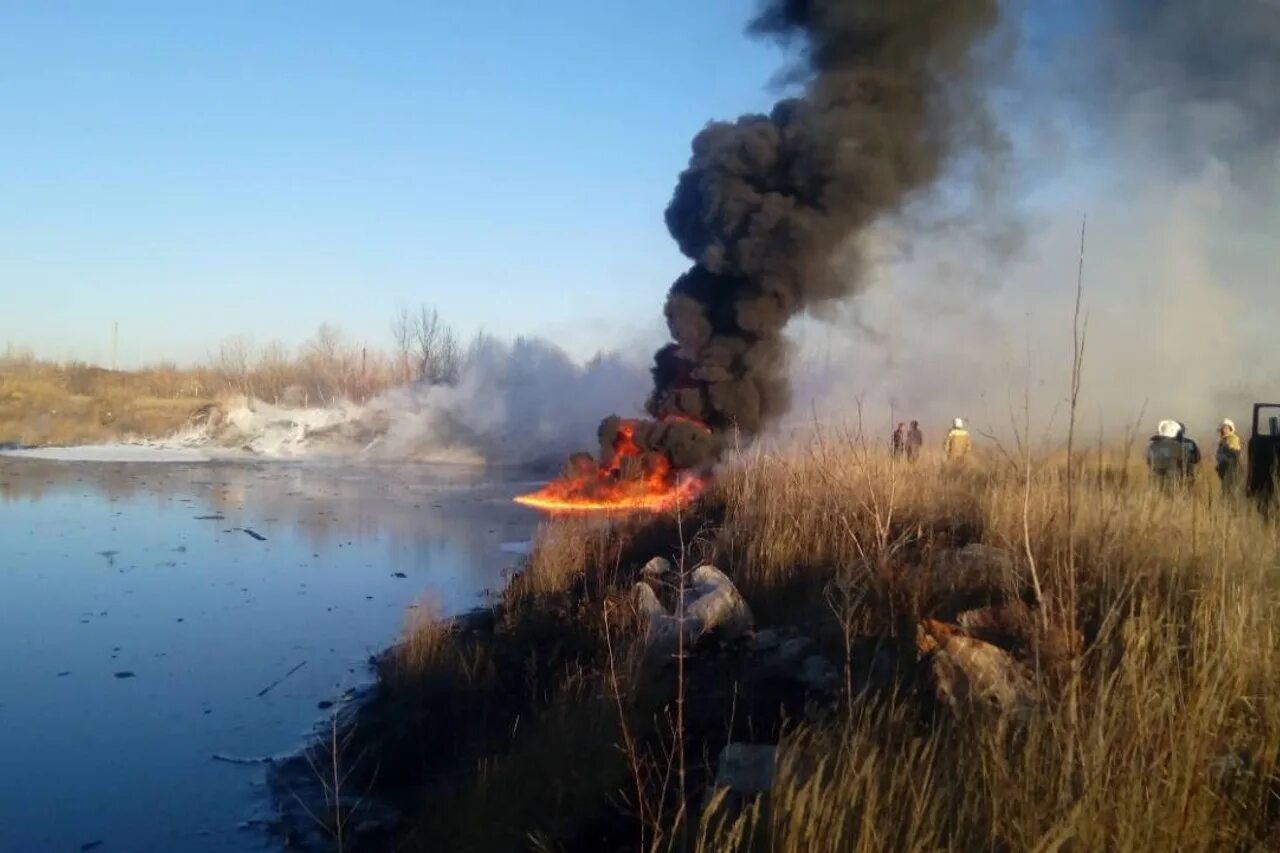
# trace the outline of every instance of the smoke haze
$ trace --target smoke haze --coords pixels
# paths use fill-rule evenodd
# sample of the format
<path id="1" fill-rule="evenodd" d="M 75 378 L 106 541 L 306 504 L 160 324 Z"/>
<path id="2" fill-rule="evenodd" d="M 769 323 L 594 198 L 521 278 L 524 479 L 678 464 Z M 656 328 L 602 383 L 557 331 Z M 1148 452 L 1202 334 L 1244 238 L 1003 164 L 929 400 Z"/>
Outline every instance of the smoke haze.
<path id="1" fill-rule="evenodd" d="M 1280 396 L 1273 318 L 1280 316 L 1277 246 L 1280 224 L 1280 21 L 1280 4 L 1256 0 L 1229 2 L 1088 2 L 1057 13 L 1048 32 L 1033 32 L 1030 23 L 1044 8 L 1022 8 L 1022 43 L 1015 72 L 992 83 L 997 117 L 1013 142 L 1001 198 L 974 196 L 960 173 L 944 176 L 937 190 L 896 216 L 878 221 L 869 240 L 873 267 L 865 294 L 839 306 L 830 325 L 802 321 L 790 330 L 800 350 L 800 400 L 791 423 L 819 414 L 848 416 L 858 400 L 878 431 L 891 420 L 919 418 L 936 433 L 954 416 L 970 417 L 980 429 L 1008 434 L 1011 407 L 1021 421 L 1024 389 L 1029 385 L 1035 428 L 1061 432 L 1070 369 L 1071 323 L 1082 214 L 1089 217 L 1084 279 L 1088 329 L 1081 419 L 1088 430 L 1102 423 L 1112 437 L 1145 410 L 1142 435 L 1160 417 L 1181 419 L 1202 438 L 1226 415 L 1245 428 L 1251 401 Z M 940 220 L 935 211 L 957 206 L 968 215 Z"/>

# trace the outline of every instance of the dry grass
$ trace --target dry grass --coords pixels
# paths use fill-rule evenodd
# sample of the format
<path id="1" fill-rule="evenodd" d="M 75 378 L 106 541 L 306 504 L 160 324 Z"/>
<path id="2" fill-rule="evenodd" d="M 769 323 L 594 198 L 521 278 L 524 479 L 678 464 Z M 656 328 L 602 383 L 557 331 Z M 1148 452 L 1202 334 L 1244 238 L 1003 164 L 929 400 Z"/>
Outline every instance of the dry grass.
<path id="1" fill-rule="evenodd" d="M 182 426 L 198 408 L 212 401 L 212 387 L 195 371 L 184 372 L 164 367 L 134 372 L 112 371 L 75 363 L 63 365 L 33 361 L 0 363 L 0 442 L 27 445 L 63 445 L 114 440 L 129 436 L 158 436 L 168 434 Z"/>
<path id="2" fill-rule="evenodd" d="M 913 466 L 897 462 L 853 436 L 840 434 L 775 453 L 754 452 L 729 464 L 693 516 L 607 523 L 581 519 L 553 520 L 542 529 L 525 569 L 502 595 L 492 636 L 464 641 L 432 621 L 413 631 L 400 657 L 399 690 L 435 679 L 416 724 L 425 732 L 449 726 L 451 757 L 425 751 L 418 772 L 443 773 L 447 783 L 428 787 L 400 849 L 525 849 L 532 844 L 600 849 L 813 850 L 1269 850 L 1280 840 L 1280 530 L 1243 501 L 1221 496 L 1211 470 L 1191 489 L 1171 494 L 1150 488 L 1136 449 L 1080 453 L 1073 459 L 1071 520 L 1068 525 L 1066 457 L 1057 452 L 1023 460 L 993 450 L 961 467 L 928 456 Z M 696 690 L 703 724 L 687 736 L 671 724 L 674 705 L 655 708 L 640 699 L 628 674 L 638 636 L 625 602 L 640 566 L 652 555 L 712 560 L 738 583 L 762 626 L 800 625 L 834 658 L 858 667 L 844 633 L 878 636 L 914 655 L 913 626 L 956 605 L 922 594 L 909 567 L 928 565 L 945 550 L 975 541 L 1012 553 L 1022 587 L 1040 589 L 1034 610 L 1044 638 L 1078 631 L 1079 641 L 1036 646 L 1038 703 L 1025 719 L 948 713 L 903 683 L 901 689 L 846 696 L 833 720 L 784 729 L 776 782 L 769 798 L 745 805 L 693 783 L 683 806 L 670 800 L 669 766 L 680 754 L 705 767 L 745 712 L 736 690 Z"/>
<path id="3" fill-rule="evenodd" d="M 111 370 L 79 362 L 58 363 L 38 360 L 26 352 L 0 353 L 0 442 L 27 445 L 63 445 L 104 442 L 129 437 L 160 437 L 181 428 L 195 411 L 218 398 L 242 394 L 282 405 L 319 407 L 341 399 L 363 402 L 407 379 L 383 352 L 345 343 L 336 327 L 325 326 L 295 353 L 276 343 L 256 351 L 244 339 L 227 341 L 209 366 L 180 367 L 166 362 L 132 371 Z"/>
<path id="4" fill-rule="evenodd" d="M 391 652 L 389 672 L 398 684 L 420 683 L 424 680 L 435 680 L 455 667 L 454 650 L 451 640 L 454 625 L 448 620 L 440 617 L 438 606 L 433 602 L 427 601 L 410 610 L 402 640 Z"/>
<path id="5" fill-rule="evenodd" d="M 1067 528 L 1065 467 L 1061 459 L 1031 464 L 1029 473 L 1009 463 L 953 469 L 936 459 L 907 468 L 847 437 L 817 442 L 798 453 L 752 457 L 721 484 L 729 509 L 722 537 L 750 597 L 758 607 L 816 571 L 837 574 L 868 561 L 882 566 L 940 544 L 973 539 L 1019 553 L 1022 573 L 1036 566 L 1046 595 L 1040 611 L 1080 627 L 1086 643 L 1063 685 L 1043 677 L 1044 698 L 1030 720 L 1012 730 L 981 718 L 947 719 L 904 736 L 909 711 L 897 703 L 858 704 L 838 726 L 799 730 L 785 742 L 771 810 L 719 823 L 710 815 L 704 841 L 712 849 L 760 844 L 775 850 L 1119 850 L 1274 849 L 1280 804 L 1280 608 L 1277 528 L 1243 505 L 1220 497 L 1211 473 L 1188 491 L 1170 495 L 1151 489 L 1139 464 L 1101 454 L 1078 458 L 1072 530 Z M 884 598 L 868 594 L 852 607 L 883 607 Z"/>

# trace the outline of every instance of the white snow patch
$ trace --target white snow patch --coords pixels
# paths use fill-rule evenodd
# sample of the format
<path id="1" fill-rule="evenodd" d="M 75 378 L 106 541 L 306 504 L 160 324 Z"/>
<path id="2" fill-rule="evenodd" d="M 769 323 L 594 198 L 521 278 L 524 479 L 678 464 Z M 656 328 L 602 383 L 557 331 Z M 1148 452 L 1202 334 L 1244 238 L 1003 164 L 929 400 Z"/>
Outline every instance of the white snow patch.
<path id="1" fill-rule="evenodd" d="M 194 448 L 167 447 L 162 445 L 150 445 L 118 443 L 114 444 L 17 449 L 0 451 L 0 455 L 11 457 L 72 462 L 116 462 L 195 463 L 213 461 L 210 455 Z"/>

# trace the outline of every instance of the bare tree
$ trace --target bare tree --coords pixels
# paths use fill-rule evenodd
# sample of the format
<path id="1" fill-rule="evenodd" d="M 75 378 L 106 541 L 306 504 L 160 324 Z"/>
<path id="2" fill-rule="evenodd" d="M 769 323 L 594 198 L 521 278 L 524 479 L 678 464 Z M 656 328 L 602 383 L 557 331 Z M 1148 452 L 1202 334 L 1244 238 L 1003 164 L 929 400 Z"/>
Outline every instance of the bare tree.
<path id="1" fill-rule="evenodd" d="M 253 346 L 247 338 L 240 336 L 223 339 L 215 357 L 214 368 L 219 377 L 228 387 L 244 393 L 253 393 L 249 383 Z"/>
<path id="2" fill-rule="evenodd" d="M 340 329 L 332 323 L 322 323 L 313 338 L 305 346 L 304 358 L 310 373 L 309 382 L 314 387 L 319 398 L 327 404 L 339 397 L 349 396 L 350 383 L 357 370 L 357 358 L 345 344 Z"/>
<path id="3" fill-rule="evenodd" d="M 273 341 L 263 347 L 254 368 L 255 382 L 259 394 L 278 403 L 285 390 L 295 379 L 296 370 L 290 350 L 283 342 Z"/>
<path id="4" fill-rule="evenodd" d="M 409 363 L 413 362 L 412 378 L 432 385 L 455 384 L 460 376 L 461 351 L 456 334 L 450 326 L 443 321 L 435 308 L 422 305 L 415 314 L 402 307 L 392 322 L 392 335 L 397 357 L 405 366 L 406 375 L 410 374 Z"/>
<path id="5" fill-rule="evenodd" d="M 413 367 L 416 331 L 416 320 L 407 307 L 401 306 L 393 317 L 391 324 L 391 332 L 393 344 L 393 355 L 397 380 L 401 382 L 412 381 L 415 372 Z"/>

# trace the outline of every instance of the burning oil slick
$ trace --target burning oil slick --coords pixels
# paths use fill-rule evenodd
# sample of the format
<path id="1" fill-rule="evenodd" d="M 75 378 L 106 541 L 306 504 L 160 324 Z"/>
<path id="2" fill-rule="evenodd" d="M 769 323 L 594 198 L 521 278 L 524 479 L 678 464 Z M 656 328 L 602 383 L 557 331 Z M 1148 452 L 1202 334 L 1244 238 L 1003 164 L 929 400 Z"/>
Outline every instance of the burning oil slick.
<path id="1" fill-rule="evenodd" d="M 672 285 L 664 310 L 672 341 L 657 352 L 652 370 L 654 387 L 646 406 L 654 421 L 604 420 L 598 461 L 575 457 L 564 477 L 526 500 L 542 506 L 600 508 L 644 500 L 663 507 L 717 460 L 733 433 L 748 439 L 788 408 L 790 396 L 783 328 L 799 313 L 859 291 L 864 286 L 863 259 L 856 238 L 880 216 L 897 211 L 912 193 L 930 186 L 942 172 L 954 141 L 963 137 L 965 123 L 986 123 L 986 112 L 969 75 L 974 47 L 997 21 L 997 0 L 899 0 L 893 4 L 863 0 L 767 0 L 749 28 L 754 35 L 773 38 L 796 50 L 798 58 L 787 79 L 803 86 L 804 95 L 777 102 L 770 114 L 709 123 L 692 141 L 692 155 L 666 211 L 667 228 L 693 266 Z"/>
<path id="2" fill-rule="evenodd" d="M 703 425 L 685 418 L 670 418 L 660 421 L 626 419 L 610 416 L 600 424 L 599 435 L 602 450 L 599 461 L 589 453 L 578 453 L 570 456 L 560 477 L 537 493 L 518 497 L 517 502 L 543 509 L 561 511 L 662 510 L 695 499 L 704 487 L 707 462 L 719 456 L 721 437 Z"/>

